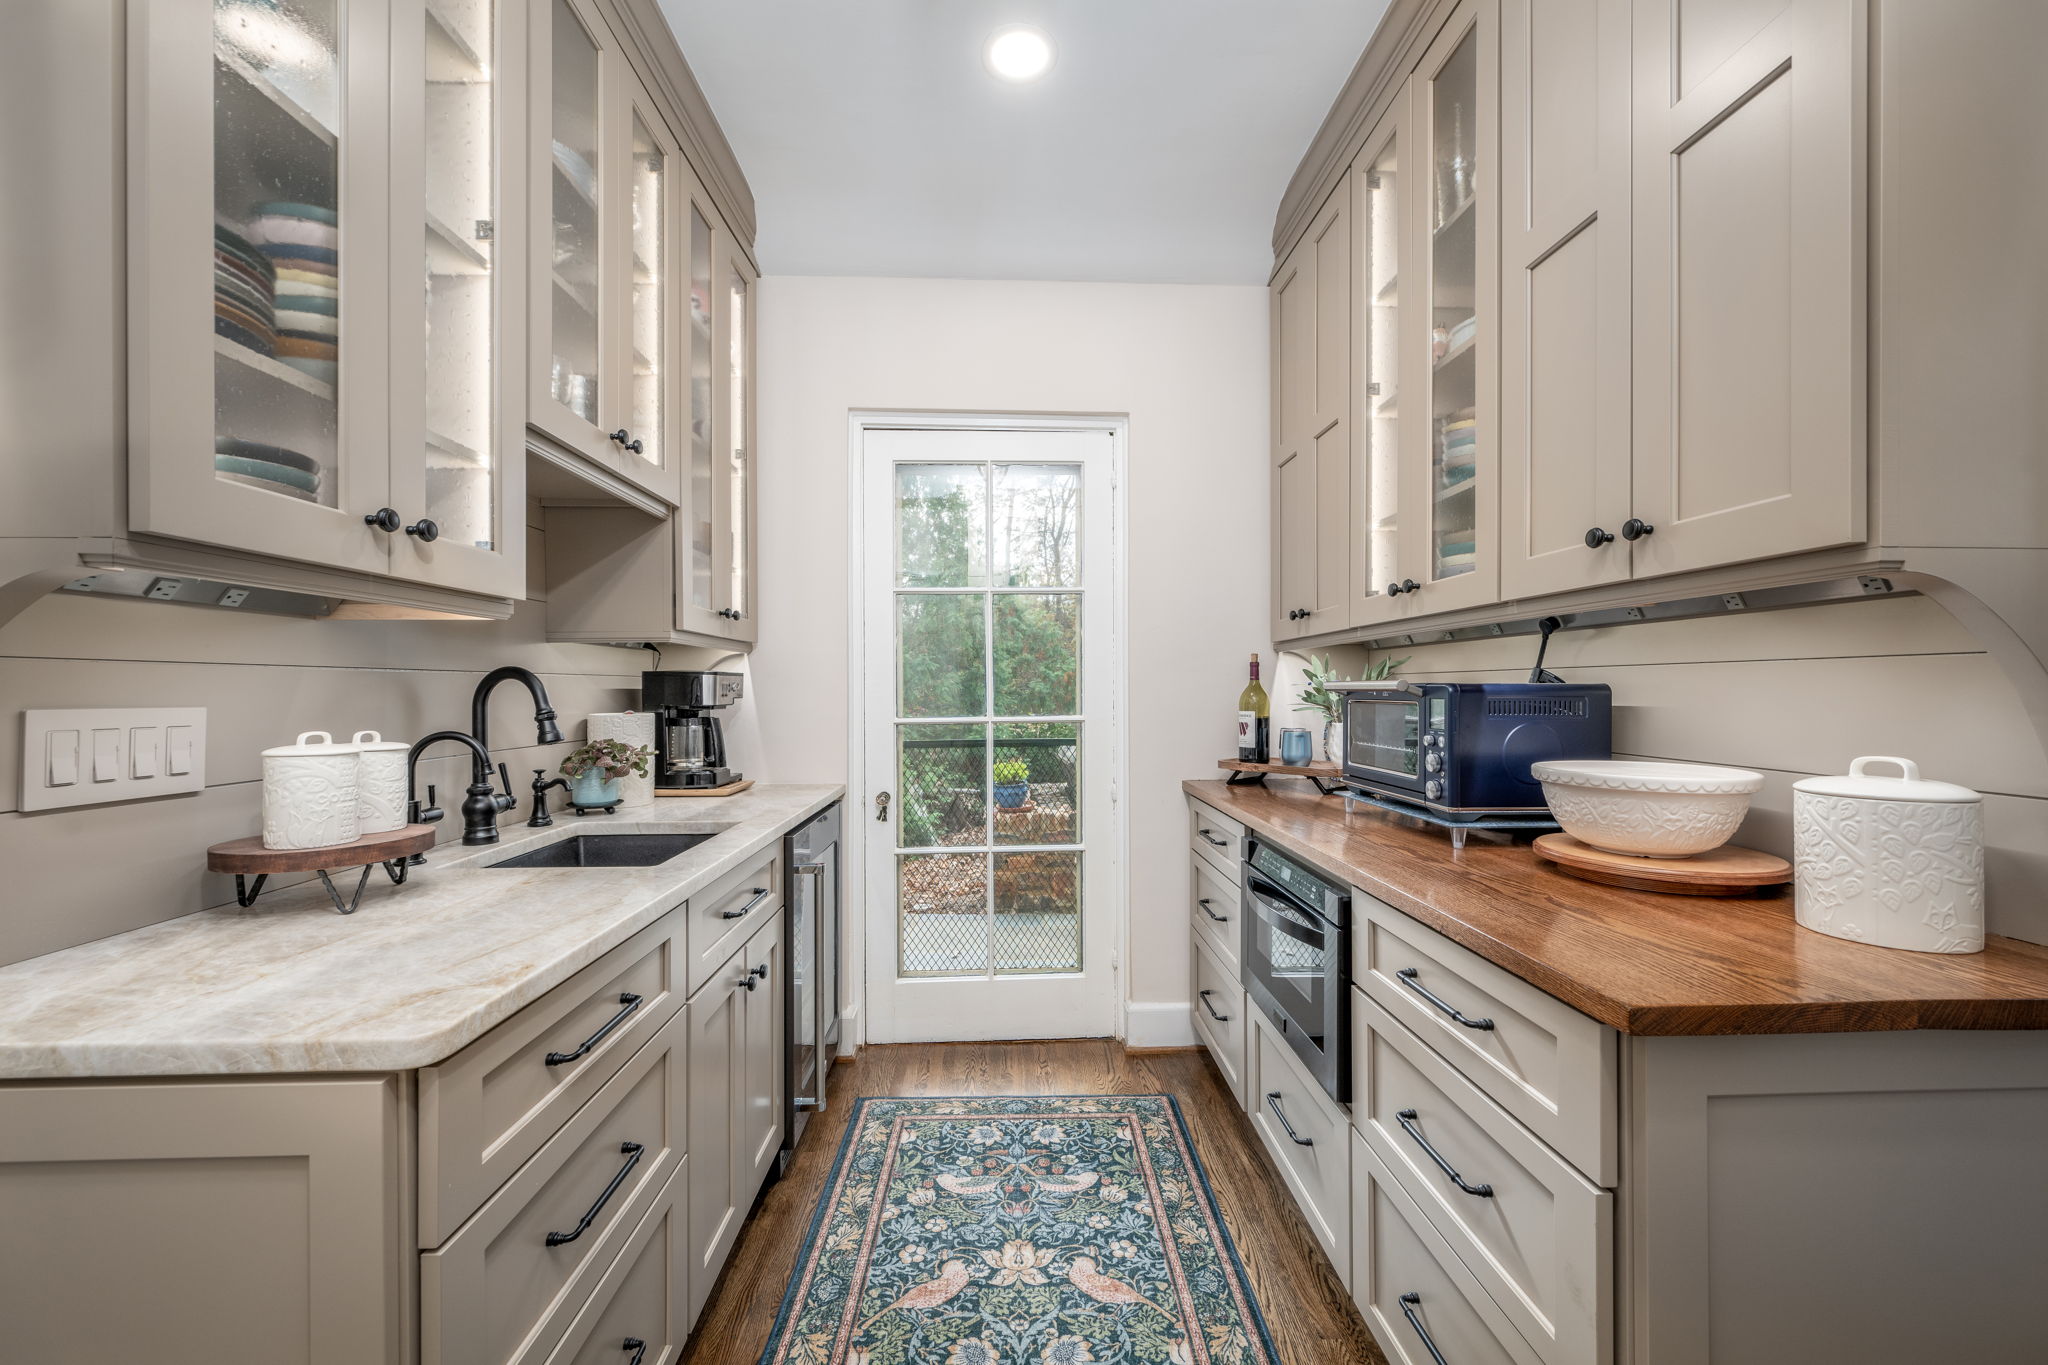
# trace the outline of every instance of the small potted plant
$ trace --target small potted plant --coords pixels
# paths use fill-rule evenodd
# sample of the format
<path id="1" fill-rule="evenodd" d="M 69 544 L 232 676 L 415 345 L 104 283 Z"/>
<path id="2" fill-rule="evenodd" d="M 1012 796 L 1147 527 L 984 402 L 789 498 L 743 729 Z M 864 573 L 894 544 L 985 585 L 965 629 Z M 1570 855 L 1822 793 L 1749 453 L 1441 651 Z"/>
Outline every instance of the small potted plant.
<path id="1" fill-rule="evenodd" d="M 1024 808 L 1030 800 L 1029 768 L 1022 760 L 1004 760 L 993 763 L 991 771 L 994 783 L 994 796 L 998 806 L 1006 811 Z"/>
<path id="2" fill-rule="evenodd" d="M 620 802 L 619 781 L 625 775 L 647 776 L 652 750 L 646 746 L 636 746 L 614 737 L 584 743 L 571 752 L 560 766 L 560 773 L 572 781 L 571 804 L 579 809 L 612 809 Z"/>
<path id="3" fill-rule="evenodd" d="M 1339 681 L 1329 658 L 1310 655 L 1302 672 L 1306 683 L 1295 710 L 1318 712 L 1324 717 L 1322 744 L 1324 760 L 1336 763 L 1337 735 L 1343 719 L 1344 696 L 1327 688 L 1328 682 Z M 1369 667 L 1359 681 L 1384 681 L 1409 660 L 1404 657 L 1399 659 L 1382 659 Z"/>

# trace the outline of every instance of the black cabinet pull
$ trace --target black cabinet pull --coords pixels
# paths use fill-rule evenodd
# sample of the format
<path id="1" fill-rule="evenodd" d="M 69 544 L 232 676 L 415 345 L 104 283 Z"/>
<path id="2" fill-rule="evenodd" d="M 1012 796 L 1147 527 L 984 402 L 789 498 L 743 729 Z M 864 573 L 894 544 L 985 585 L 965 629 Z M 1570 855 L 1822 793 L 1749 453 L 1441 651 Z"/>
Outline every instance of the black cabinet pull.
<path id="1" fill-rule="evenodd" d="M 1389 583 L 1386 588 L 1386 595 L 1392 596 L 1401 595 L 1402 591 L 1400 583 Z"/>
<path id="2" fill-rule="evenodd" d="M 634 1353 L 626 1365 L 642 1365 L 647 1349 L 647 1344 L 644 1340 L 636 1338 L 625 1338 L 620 1349 Z"/>
<path id="3" fill-rule="evenodd" d="M 556 1066 L 576 1061 L 590 1052 L 640 1007 L 643 997 L 634 993 L 623 993 L 617 998 L 622 1008 L 574 1050 L 569 1052 L 549 1052 L 544 1059 L 547 1066 Z"/>
<path id="4" fill-rule="evenodd" d="M 1650 535 L 1654 532 L 1654 526 L 1632 516 L 1623 525 L 1621 532 L 1624 539 L 1631 542 Z"/>
<path id="5" fill-rule="evenodd" d="M 634 1169 L 644 1153 L 643 1145 L 636 1142 L 625 1142 L 620 1145 L 620 1152 L 626 1156 L 626 1160 L 574 1229 L 566 1233 L 551 1231 L 546 1234 L 545 1245 L 552 1247 L 574 1242 L 588 1229 Z"/>
<path id="6" fill-rule="evenodd" d="M 1214 837 L 1207 828 L 1198 828 L 1198 835 L 1213 846 L 1219 848 L 1228 848 L 1228 841 Z"/>
<path id="7" fill-rule="evenodd" d="M 1410 967 L 1397 970 L 1396 976 L 1398 980 L 1452 1020 L 1466 1027 L 1483 1031 L 1492 1031 L 1496 1026 L 1490 1018 L 1473 1019 L 1467 1016 L 1419 983 L 1417 969 Z"/>
<path id="8" fill-rule="evenodd" d="M 750 976 L 757 977 L 765 981 L 769 973 L 769 964 L 765 962 L 749 970 Z"/>
<path id="9" fill-rule="evenodd" d="M 1421 1301 L 1420 1295 L 1413 1292 L 1400 1294 L 1398 1301 L 1403 1314 L 1424 1345 L 1435 1365 L 1449 1365 L 1434 1343 L 1415 1310 Z"/>
<path id="10" fill-rule="evenodd" d="M 624 443 L 626 449 L 637 455 L 643 453 L 644 447 L 642 440 L 638 438 L 634 438 L 628 442 Z"/>
<path id="11" fill-rule="evenodd" d="M 743 918 L 770 893 L 772 888 L 751 888 L 752 898 L 738 910 L 726 910 L 720 912 L 722 919 L 733 920 Z"/>
<path id="12" fill-rule="evenodd" d="M 737 985 L 749 992 L 754 991 L 759 983 L 753 973 L 749 970 L 749 973 L 741 978 Z"/>
<path id="13" fill-rule="evenodd" d="M 1204 1007 L 1216 1022 L 1230 1022 L 1230 1016 L 1218 1013 L 1209 1002 L 1209 998 L 1214 992 L 1210 990 L 1204 989 L 1199 992 L 1199 996 Z"/>
<path id="14" fill-rule="evenodd" d="M 385 507 L 379 509 L 376 513 L 364 516 L 363 520 L 366 524 L 386 533 L 397 532 L 403 520 L 393 508 Z"/>
<path id="15" fill-rule="evenodd" d="M 1588 548 L 1599 548 L 1615 539 L 1614 534 L 1596 526 L 1585 532 L 1584 541 Z"/>
<path id="16" fill-rule="evenodd" d="M 1202 908 L 1204 912 L 1212 921 L 1220 924 L 1229 922 L 1229 917 L 1218 915 L 1210 908 L 1212 902 L 1211 898 L 1200 898 L 1197 902 L 1198 906 Z"/>
<path id="17" fill-rule="evenodd" d="M 1401 588 L 1404 593 L 1412 593 L 1420 590 L 1422 585 L 1411 578 L 1402 580 Z"/>
<path id="18" fill-rule="evenodd" d="M 1406 1109 L 1396 1113 L 1397 1123 L 1423 1150 L 1438 1167 L 1459 1189 L 1468 1194 L 1484 1198 L 1491 1198 L 1495 1192 L 1490 1184 L 1473 1184 L 1467 1181 L 1433 1146 L 1415 1125 L 1419 1118 L 1418 1110 Z"/>
<path id="19" fill-rule="evenodd" d="M 627 442 L 629 434 L 625 428 L 621 428 L 609 434 L 609 439 L 614 442 L 623 446 Z"/>
<path id="20" fill-rule="evenodd" d="M 1279 1103 L 1283 1092 L 1268 1092 L 1265 1098 L 1268 1105 L 1293 1143 L 1306 1147 L 1315 1145 L 1312 1139 L 1302 1137 L 1293 1129 Z"/>
<path id="21" fill-rule="evenodd" d="M 416 538 L 423 543 L 430 543 L 438 539 L 440 532 L 437 522 L 424 517 L 415 523 L 404 527 L 405 533 Z"/>

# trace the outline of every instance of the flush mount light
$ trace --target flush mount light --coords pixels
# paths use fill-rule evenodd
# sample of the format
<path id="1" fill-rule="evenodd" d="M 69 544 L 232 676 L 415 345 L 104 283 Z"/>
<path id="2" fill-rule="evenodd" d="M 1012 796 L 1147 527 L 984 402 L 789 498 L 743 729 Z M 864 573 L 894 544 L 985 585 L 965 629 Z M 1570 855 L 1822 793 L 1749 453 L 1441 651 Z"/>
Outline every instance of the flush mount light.
<path id="1" fill-rule="evenodd" d="M 1029 26 L 1017 25 L 1001 29 L 992 34 L 985 47 L 985 62 L 991 73 L 1005 80 L 1021 83 L 1037 79 L 1049 71 L 1054 59 L 1053 43 L 1045 33 Z"/>

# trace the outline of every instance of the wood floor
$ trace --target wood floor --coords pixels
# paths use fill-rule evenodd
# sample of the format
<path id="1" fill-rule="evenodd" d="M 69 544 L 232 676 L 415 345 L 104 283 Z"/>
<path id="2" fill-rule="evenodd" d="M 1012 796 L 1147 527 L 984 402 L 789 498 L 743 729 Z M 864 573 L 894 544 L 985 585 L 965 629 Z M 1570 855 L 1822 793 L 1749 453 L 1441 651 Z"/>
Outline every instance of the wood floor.
<path id="1" fill-rule="evenodd" d="M 754 1365 L 763 1349 L 845 1128 L 851 1098 L 861 1095 L 1014 1095 L 1165 1092 L 1178 1098 L 1284 1365 L 1387 1365 L 1275 1170 L 1204 1052 L 1131 1054 L 1112 1039 L 1059 1042 L 874 1046 L 835 1070 L 828 1112 L 811 1123 L 788 1174 L 768 1189 L 743 1231 L 682 1358 L 687 1365 Z"/>

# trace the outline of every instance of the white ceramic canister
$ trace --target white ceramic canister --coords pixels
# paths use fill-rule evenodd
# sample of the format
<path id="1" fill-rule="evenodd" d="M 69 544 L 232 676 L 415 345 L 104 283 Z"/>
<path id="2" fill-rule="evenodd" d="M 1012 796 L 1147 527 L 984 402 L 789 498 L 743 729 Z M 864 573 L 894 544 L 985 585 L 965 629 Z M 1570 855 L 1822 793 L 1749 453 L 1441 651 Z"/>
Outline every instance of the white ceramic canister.
<path id="1" fill-rule="evenodd" d="M 359 753 L 357 800 L 359 837 L 401 829 L 406 823 L 407 756 L 411 746 L 401 742 L 383 740 L 377 731 L 357 731 L 349 745 Z"/>
<path id="2" fill-rule="evenodd" d="M 1983 950 L 1985 931 L 1982 797 L 1961 785 L 1921 779 L 1917 763 L 1902 758 L 1869 756 L 1855 759 L 1847 776 L 1810 777 L 1794 784 L 1795 916 L 1800 925 L 1823 933 L 1879 946 L 1934 953 L 1969 954 Z M 1896 765 L 1901 776 L 1876 776 L 1866 771 L 1872 765 Z"/>
<path id="3" fill-rule="evenodd" d="M 359 837 L 358 786 L 359 753 L 353 745 L 334 742 L 329 732 L 301 733 L 294 744 L 262 750 L 263 790 L 263 842 L 267 849 L 306 849 L 353 842 Z"/>
<path id="4" fill-rule="evenodd" d="M 652 750 L 655 740 L 655 718 L 652 712 L 627 711 L 618 713 L 592 713 L 587 718 L 587 735 L 590 740 L 613 739 Z M 623 807 L 651 804 L 654 800 L 653 760 L 650 752 L 647 777 L 628 774 L 619 779 L 620 803 Z"/>

